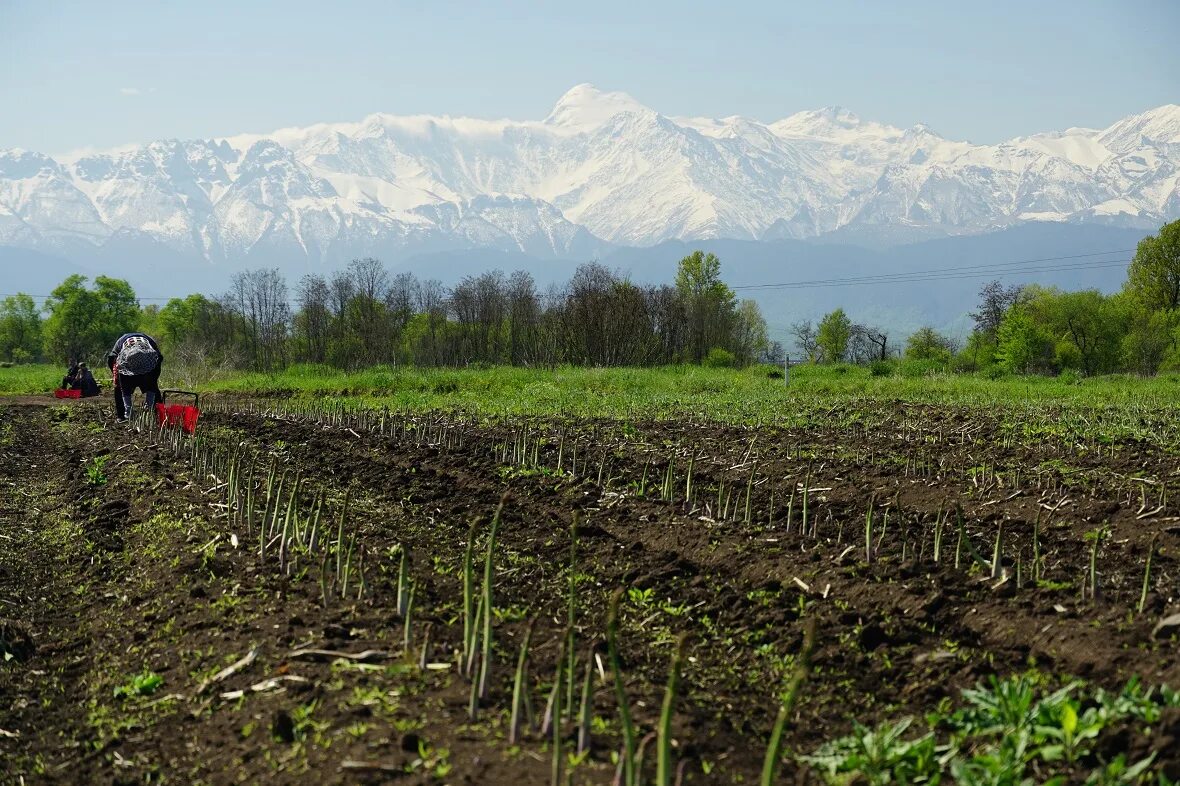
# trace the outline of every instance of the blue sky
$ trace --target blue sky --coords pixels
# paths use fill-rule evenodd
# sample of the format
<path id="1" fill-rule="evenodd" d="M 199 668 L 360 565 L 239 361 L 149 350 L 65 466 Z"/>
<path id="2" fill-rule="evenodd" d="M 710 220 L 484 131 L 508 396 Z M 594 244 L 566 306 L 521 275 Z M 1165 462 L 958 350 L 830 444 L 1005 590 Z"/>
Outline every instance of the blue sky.
<path id="1" fill-rule="evenodd" d="M 905 126 L 923 121 L 945 136 L 980 142 L 1077 125 L 1100 127 L 1128 114 L 1180 100 L 1180 3 L 1175 0 L 974 2 L 671 2 L 644 0 L 561 3 L 336 0 L 317 2 L 93 2 L 0 0 L 0 148 L 21 147 L 54 153 L 169 137 L 207 137 L 362 117 L 374 111 L 482 116 L 542 119 L 560 95 L 580 81 L 627 92 L 666 115 L 744 115 L 768 122 L 800 110 L 840 104 L 865 117 Z"/>

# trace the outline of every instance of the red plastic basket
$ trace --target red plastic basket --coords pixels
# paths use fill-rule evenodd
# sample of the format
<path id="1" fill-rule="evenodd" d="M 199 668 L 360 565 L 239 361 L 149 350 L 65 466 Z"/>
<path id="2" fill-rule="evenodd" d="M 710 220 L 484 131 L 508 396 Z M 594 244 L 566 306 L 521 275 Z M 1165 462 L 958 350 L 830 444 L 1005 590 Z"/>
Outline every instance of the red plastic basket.
<path id="1" fill-rule="evenodd" d="M 200 413 L 198 406 L 194 405 L 170 404 L 157 403 L 156 408 L 157 421 L 160 426 L 172 428 L 181 427 L 186 433 L 193 434 L 197 425 Z M 196 394 L 179 391 L 169 390 L 165 393 L 181 393 L 196 396 Z"/>
<path id="2" fill-rule="evenodd" d="M 185 432 L 190 434 L 194 433 L 199 418 L 200 412 L 198 408 L 194 406 L 184 406 L 182 426 Z"/>
<path id="3" fill-rule="evenodd" d="M 72 389 L 55 389 L 54 394 L 55 398 L 62 399 L 76 399 L 81 397 L 82 390 Z"/>

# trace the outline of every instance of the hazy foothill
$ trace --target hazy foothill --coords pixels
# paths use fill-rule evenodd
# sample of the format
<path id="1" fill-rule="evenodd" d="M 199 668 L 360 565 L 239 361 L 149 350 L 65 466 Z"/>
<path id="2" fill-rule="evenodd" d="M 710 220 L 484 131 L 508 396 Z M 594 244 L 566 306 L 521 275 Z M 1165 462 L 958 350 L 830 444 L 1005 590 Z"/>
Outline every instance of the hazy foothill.
<path id="1" fill-rule="evenodd" d="M 18 784 L 526 784 L 618 786 L 758 783 L 1171 786 L 1180 778 L 1180 116 L 1158 74 L 1177 62 L 1165 5 L 1022 5 L 969 16 L 938 3 L 895 7 L 741 3 L 707 17 L 682 4 L 489 10 L 344 0 L 334 22 L 292 6 L 101 8 L 14 4 L 0 13 L 26 81 L 0 72 L 0 138 L 0 195 L 0 781 Z M 652 102 L 580 83 L 538 114 L 580 72 L 636 82 Z M 825 92 L 867 102 L 864 117 L 840 108 L 783 112 Z M 947 136 L 906 118 L 919 104 L 958 129 Z M 462 98 L 481 112 L 447 114 L 447 102 Z"/>
<path id="2" fill-rule="evenodd" d="M 596 262 L 579 265 L 569 282 L 540 289 L 527 271 L 492 271 L 464 278 L 454 287 L 391 270 L 374 258 L 355 260 L 329 277 L 308 273 L 292 289 L 277 268 L 237 273 L 228 292 L 215 297 L 196 294 L 141 308 L 128 282 L 99 275 L 92 284 L 74 274 L 52 291 L 41 310 L 28 294 L 11 295 L 0 302 L 0 357 L 14 363 L 66 358 L 95 360 L 122 333 L 139 330 L 161 337 L 179 377 L 201 385 L 240 371 L 279 371 L 295 364 L 317 364 L 346 372 L 378 366 L 450 367 L 511 366 L 553 369 L 558 366 L 621 367 L 665 366 L 684 363 L 741 368 L 756 364 L 782 365 L 790 360 L 781 342 L 771 340 L 757 301 L 739 298 L 723 280 L 721 259 L 699 250 L 679 261 L 674 282 L 642 286 Z M 874 376 L 974 373 L 990 377 L 1019 374 L 1067 374 L 1071 380 L 1123 372 L 1145 376 L 1180 370 L 1180 222 L 1173 222 L 1139 242 L 1121 291 L 1109 295 L 1095 289 L 1074 291 L 1036 285 L 983 284 L 965 341 L 926 326 L 906 336 L 855 321 L 839 307 L 815 323 L 804 319 L 789 327 L 788 348 L 799 362 L 868 364 Z"/>

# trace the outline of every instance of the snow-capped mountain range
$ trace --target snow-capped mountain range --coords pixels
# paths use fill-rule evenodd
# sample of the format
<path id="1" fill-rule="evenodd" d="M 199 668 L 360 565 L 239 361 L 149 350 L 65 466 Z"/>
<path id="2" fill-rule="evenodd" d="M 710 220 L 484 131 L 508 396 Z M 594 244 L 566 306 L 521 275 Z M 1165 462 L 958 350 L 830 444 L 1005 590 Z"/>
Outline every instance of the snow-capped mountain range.
<path id="1" fill-rule="evenodd" d="M 587 258 L 613 245 L 646 246 L 669 240 L 812 238 L 839 231 L 930 236 L 979 233 L 1030 221 L 1089 222 L 1150 229 L 1180 215 L 1180 105 L 1168 105 L 1126 118 L 1103 130 L 1072 128 L 983 146 L 945 139 L 924 125 L 902 129 L 862 119 L 840 107 L 803 112 L 769 124 L 738 116 L 716 119 L 667 117 L 622 94 L 583 84 L 568 91 L 543 121 L 519 121 L 376 114 L 354 123 L 334 123 L 208 140 L 165 140 L 97 154 L 56 158 L 20 149 L 0 150 L 0 244 L 65 254 L 142 240 L 209 261 L 299 256 L 314 264 L 366 254 L 398 255 L 415 250 L 491 247 L 540 257 Z"/>

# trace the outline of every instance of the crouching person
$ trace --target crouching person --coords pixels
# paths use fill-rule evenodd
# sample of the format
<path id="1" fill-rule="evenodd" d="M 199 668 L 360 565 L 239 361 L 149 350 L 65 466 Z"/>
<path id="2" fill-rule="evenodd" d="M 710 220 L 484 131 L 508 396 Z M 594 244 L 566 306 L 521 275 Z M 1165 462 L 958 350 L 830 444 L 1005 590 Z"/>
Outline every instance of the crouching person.
<path id="1" fill-rule="evenodd" d="M 69 390 L 73 389 L 77 376 L 81 364 L 77 361 L 71 361 L 65 376 L 63 378 L 61 385 L 61 389 L 65 390 Z"/>
<path id="2" fill-rule="evenodd" d="M 117 422 L 127 422 L 132 412 L 134 390 L 138 388 L 145 394 L 147 408 L 151 410 L 157 402 L 164 402 L 158 383 L 164 357 L 154 339 L 142 333 L 128 333 L 119 338 L 107 356 L 107 361 L 113 375 L 116 418 Z"/>
<path id="3" fill-rule="evenodd" d="M 72 384 L 73 389 L 81 390 L 81 397 L 90 397 L 97 396 L 101 393 L 98 384 L 86 363 L 80 363 L 74 376 L 74 380 Z"/>

